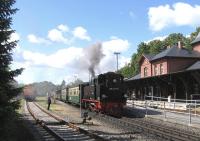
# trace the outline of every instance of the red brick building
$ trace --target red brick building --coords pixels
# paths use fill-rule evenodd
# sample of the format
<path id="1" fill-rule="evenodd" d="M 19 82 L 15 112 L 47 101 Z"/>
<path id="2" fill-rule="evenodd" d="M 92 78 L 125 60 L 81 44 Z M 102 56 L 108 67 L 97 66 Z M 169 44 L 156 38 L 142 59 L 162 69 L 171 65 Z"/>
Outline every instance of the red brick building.
<path id="1" fill-rule="evenodd" d="M 129 79 L 127 82 L 128 87 L 133 90 L 138 98 L 144 98 L 144 95 L 149 95 L 162 97 L 166 97 L 170 95 L 175 98 L 185 99 L 189 99 L 192 94 L 200 94 L 200 32 L 196 38 L 191 44 L 193 46 L 193 50 L 191 51 L 183 47 L 180 42 L 176 45 L 169 47 L 165 50 L 156 55 L 143 54 L 139 62 L 140 68 L 140 74 L 137 75 Z"/>
<path id="2" fill-rule="evenodd" d="M 200 60 L 200 41 L 199 44 L 194 44 L 194 48 L 193 51 L 190 51 L 182 47 L 180 42 L 179 41 L 178 45 L 173 46 L 168 48 L 162 52 L 154 56 L 150 55 L 143 55 L 140 60 L 140 66 L 141 78 L 145 77 L 149 77 L 159 75 L 167 74 L 183 70 L 190 66 L 199 60 Z"/>

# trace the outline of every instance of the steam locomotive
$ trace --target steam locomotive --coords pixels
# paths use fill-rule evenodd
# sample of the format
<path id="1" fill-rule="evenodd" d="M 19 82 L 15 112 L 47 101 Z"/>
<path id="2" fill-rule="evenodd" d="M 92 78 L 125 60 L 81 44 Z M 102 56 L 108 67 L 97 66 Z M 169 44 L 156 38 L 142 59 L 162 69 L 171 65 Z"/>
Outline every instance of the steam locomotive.
<path id="1" fill-rule="evenodd" d="M 76 105 L 80 105 L 80 103 L 81 103 L 83 107 L 87 108 L 92 111 L 99 112 L 118 117 L 121 117 L 123 108 L 126 102 L 126 99 L 124 94 L 123 83 L 123 75 L 112 72 L 106 72 L 108 73 L 98 75 L 98 76 L 94 78 L 91 82 L 83 83 L 73 87 L 67 87 L 63 90 L 57 91 L 57 99 L 61 100 L 65 102 L 71 103 Z"/>

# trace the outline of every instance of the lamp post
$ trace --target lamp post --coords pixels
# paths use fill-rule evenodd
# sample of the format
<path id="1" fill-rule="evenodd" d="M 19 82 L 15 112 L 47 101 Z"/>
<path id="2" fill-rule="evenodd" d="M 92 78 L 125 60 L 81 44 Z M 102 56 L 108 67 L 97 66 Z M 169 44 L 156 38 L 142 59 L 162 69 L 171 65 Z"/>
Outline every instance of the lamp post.
<path id="1" fill-rule="evenodd" d="M 117 66 L 117 72 L 118 70 L 118 57 L 120 54 L 120 52 L 114 52 L 115 56 L 116 54 Z"/>

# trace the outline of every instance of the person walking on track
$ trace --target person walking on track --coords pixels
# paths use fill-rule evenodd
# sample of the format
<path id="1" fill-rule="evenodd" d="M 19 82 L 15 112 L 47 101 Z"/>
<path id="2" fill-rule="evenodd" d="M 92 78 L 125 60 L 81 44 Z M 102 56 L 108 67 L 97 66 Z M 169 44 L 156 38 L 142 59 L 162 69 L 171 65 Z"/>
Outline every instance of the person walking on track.
<path id="1" fill-rule="evenodd" d="M 49 111 L 51 102 L 51 97 L 49 95 L 48 97 L 48 108 L 47 108 Z"/>

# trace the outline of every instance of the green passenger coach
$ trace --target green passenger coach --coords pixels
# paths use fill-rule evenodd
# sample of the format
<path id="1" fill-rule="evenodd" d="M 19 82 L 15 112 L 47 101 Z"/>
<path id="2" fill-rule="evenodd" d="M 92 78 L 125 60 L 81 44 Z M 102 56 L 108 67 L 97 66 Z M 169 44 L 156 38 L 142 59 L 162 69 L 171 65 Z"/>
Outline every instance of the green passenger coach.
<path id="1" fill-rule="evenodd" d="M 68 102 L 73 103 L 71 104 L 79 105 L 80 103 L 80 95 L 79 97 L 80 93 L 79 86 L 75 87 L 70 87 L 72 88 L 69 87 L 67 91 L 68 95 L 67 93 L 68 97 Z"/>
<path id="2" fill-rule="evenodd" d="M 67 88 L 65 88 L 61 90 L 61 100 L 65 102 L 67 101 L 66 92 L 67 92 Z"/>

